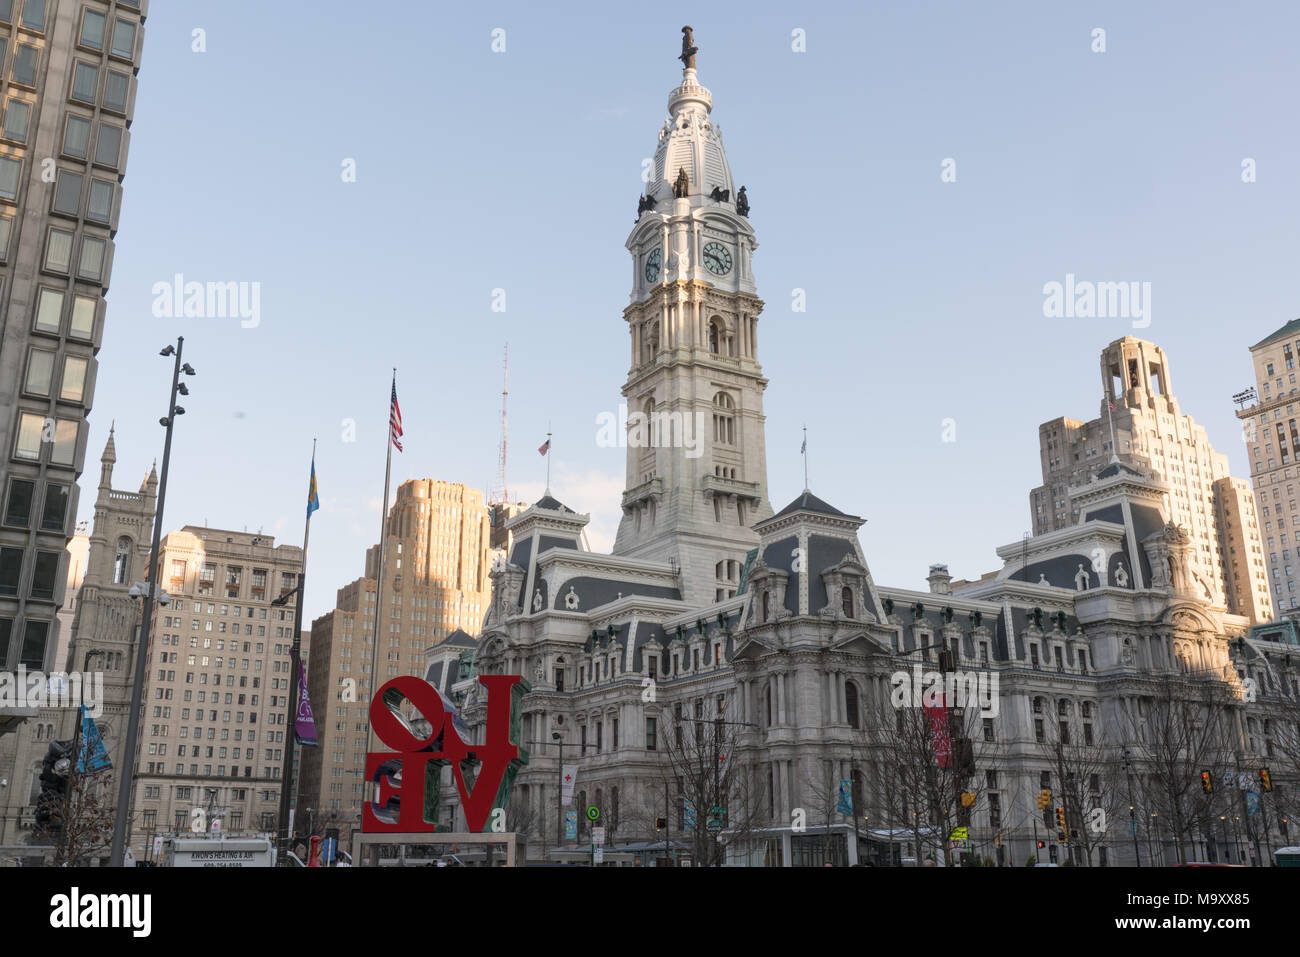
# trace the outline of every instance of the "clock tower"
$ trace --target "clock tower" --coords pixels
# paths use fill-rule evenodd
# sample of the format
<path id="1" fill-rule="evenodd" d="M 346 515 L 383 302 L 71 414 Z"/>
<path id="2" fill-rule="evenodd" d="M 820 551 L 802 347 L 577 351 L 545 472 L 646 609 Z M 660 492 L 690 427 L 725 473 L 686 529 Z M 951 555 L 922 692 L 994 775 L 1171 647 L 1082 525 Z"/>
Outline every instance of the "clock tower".
<path id="1" fill-rule="evenodd" d="M 668 95 L 668 117 L 658 134 L 658 145 L 635 226 L 626 243 L 633 265 L 631 301 L 623 314 L 630 332 L 630 370 L 622 391 L 628 411 L 626 484 L 614 554 L 679 564 L 686 600 L 705 604 L 735 596 L 747 552 L 759 543 L 753 524 L 771 515 L 766 483 L 763 394 L 766 384 L 757 356 L 758 317 L 764 304 L 757 297 L 751 265 L 756 240 L 748 219 L 748 199 L 733 179 L 718 127 L 711 121 L 712 93 L 698 83 L 692 33 L 683 29 L 683 82 Z"/>

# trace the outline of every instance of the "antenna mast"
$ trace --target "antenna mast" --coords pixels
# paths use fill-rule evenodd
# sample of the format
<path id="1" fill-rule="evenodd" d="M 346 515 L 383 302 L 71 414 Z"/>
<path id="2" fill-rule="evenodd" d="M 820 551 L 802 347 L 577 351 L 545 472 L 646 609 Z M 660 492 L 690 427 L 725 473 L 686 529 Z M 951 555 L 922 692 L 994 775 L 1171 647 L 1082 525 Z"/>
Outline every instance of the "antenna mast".
<path id="1" fill-rule="evenodd" d="M 509 504 L 509 496 L 506 478 L 507 446 L 507 413 L 508 391 L 508 343 L 506 343 L 504 356 L 503 371 L 503 385 L 501 415 L 501 426 L 498 469 L 496 483 L 492 491 L 489 504 Z"/>

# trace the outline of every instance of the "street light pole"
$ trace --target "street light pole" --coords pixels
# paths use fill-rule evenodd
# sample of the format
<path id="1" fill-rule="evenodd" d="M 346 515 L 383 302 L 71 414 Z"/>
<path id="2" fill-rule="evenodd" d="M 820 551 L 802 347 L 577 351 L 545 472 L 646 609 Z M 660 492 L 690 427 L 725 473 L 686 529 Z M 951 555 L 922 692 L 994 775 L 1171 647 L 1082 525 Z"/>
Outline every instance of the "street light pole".
<path id="1" fill-rule="evenodd" d="M 184 413 L 184 409 L 176 404 L 178 394 L 188 394 L 188 389 L 179 381 L 183 369 L 188 376 L 196 374 L 188 363 L 182 364 L 183 337 L 178 337 L 176 347 L 168 346 L 159 353 L 164 356 L 175 355 L 173 378 L 169 397 L 168 414 L 159 420 L 166 430 L 164 452 L 154 519 L 151 549 L 142 604 L 142 614 L 126 739 L 124 743 L 110 861 L 112 867 L 124 866 L 126 832 L 129 826 L 130 813 L 137 762 L 138 737 L 141 718 L 143 690 L 147 674 L 151 625 L 153 609 L 151 603 L 158 597 L 157 568 L 174 423 L 176 416 Z"/>

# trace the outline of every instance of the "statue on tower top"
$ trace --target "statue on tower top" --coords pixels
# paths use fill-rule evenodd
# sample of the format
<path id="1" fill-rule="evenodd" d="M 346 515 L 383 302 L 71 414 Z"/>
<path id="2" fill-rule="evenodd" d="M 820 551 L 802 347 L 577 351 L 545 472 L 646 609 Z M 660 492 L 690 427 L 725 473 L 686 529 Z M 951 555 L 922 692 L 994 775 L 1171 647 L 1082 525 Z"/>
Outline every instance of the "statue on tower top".
<path id="1" fill-rule="evenodd" d="M 684 26 L 682 29 L 683 36 L 682 45 L 682 51 L 679 58 L 684 64 L 684 69 L 688 69 L 692 70 L 696 68 L 695 58 L 698 48 L 693 45 L 693 31 L 691 26 Z"/>

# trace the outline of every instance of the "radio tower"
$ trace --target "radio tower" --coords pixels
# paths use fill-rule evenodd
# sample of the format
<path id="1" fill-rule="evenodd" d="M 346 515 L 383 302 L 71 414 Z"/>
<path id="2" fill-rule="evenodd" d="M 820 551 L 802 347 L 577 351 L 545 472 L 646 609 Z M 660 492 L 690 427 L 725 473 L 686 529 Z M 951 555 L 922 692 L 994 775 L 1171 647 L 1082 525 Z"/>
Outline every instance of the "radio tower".
<path id="1" fill-rule="evenodd" d="M 509 505 L 509 497 L 506 478 L 507 444 L 507 412 L 508 390 L 508 342 L 505 347 L 505 356 L 503 366 L 503 382 L 499 460 L 496 482 L 491 493 L 489 505 Z"/>

